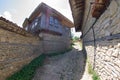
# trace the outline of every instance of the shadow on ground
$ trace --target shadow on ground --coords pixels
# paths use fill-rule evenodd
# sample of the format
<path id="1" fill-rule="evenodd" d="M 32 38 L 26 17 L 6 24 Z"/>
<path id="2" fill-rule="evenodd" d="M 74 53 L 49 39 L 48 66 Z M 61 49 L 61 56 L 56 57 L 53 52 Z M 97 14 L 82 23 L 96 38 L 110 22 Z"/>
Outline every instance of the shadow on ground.
<path id="1" fill-rule="evenodd" d="M 43 66 L 38 68 L 34 77 L 32 80 L 81 80 L 82 77 L 84 73 L 86 64 L 86 56 L 85 51 L 80 51 L 79 49 L 73 48 L 71 51 L 64 54 L 52 57 L 47 57 L 45 61 Z"/>

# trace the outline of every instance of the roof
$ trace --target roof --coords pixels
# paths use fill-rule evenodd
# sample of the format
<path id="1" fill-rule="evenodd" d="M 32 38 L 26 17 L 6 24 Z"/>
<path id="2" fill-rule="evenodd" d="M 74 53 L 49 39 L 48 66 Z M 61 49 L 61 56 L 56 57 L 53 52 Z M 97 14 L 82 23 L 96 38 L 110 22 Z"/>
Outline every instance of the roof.
<path id="1" fill-rule="evenodd" d="M 33 35 L 29 33 L 22 28 L 17 25 L 18 24 L 13 23 L 8 20 L 4 19 L 6 18 L 0 17 L 0 28 L 13 32 L 24 36 L 31 36 Z"/>
<path id="2" fill-rule="evenodd" d="M 85 6 L 86 0 L 69 0 L 69 1 L 71 8 L 74 21 L 74 23 L 76 31 L 81 31 L 83 24 L 83 22 L 85 14 L 84 15 L 85 10 Z M 103 13 L 107 8 L 109 6 L 110 2 L 110 0 L 94 0 L 94 2 L 90 2 L 91 5 L 92 3 L 92 12 L 91 10 L 92 14 L 92 18 L 93 17 L 98 19 Z"/>
<path id="3" fill-rule="evenodd" d="M 71 8 L 72 13 L 74 21 L 74 24 L 76 31 L 81 31 L 82 26 L 83 22 L 84 12 L 85 4 L 85 0 L 69 0 L 69 1 Z"/>
<path id="4" fill-rule="evenodd" d="M 59 17 L 61 21 L 61 23 L 70 28 L 74 27 L 73 23 L 67 18 L 59 12 L 56 10 L 52 8 L 46 4 L 44 3 L 43 3 L 39 4 L 39 5 L 32 13 L 29 18 L 26 18 L 23 24 L 24 29 L 29 23 L 30 22 L 32 22 L 40 13 L 46 11 L 44 10 L 49 9 L 58 16 L 59 16 Z"/>

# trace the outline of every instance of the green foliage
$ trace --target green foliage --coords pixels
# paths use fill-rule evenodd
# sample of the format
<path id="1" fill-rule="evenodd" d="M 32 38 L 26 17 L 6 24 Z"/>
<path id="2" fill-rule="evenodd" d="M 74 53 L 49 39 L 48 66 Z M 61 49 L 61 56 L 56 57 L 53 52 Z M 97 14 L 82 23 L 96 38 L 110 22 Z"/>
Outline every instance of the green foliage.
<path id="1" fill-rule="evenodd" d="M 98 75 L 92 68 L 91 64 L 88 62 L 88 73 L 92 75 L 92 79 L 95 80 L 100 80 L 99 76 Z"/>
<path id="2" fill-rule="evenodd" d="M 77 41 L 81 38 L 75 36 L 75 37 L 72 38 L 73 41 Z"/>
<path id="3" fill-rule="evenodd" d="M 38 68 L 38 67 L 43 65 L 43 60 L 45 59 L 45 55 L 41 54 L 43 55 L 41 55 L 32 61 L 27 65 L 26 65 L 19 71 L 14 74 L 5 80 L 31 80 L 31 79 L 34 75 L 36 68 Z"/>
<path id="4" fill-rule="evenodd" d="M 93 74 L 93 70 L 91 65 L 92 64 L 88 63 L 88 72 L 89 74 Z"/>
<path id="5" fill-rule="evenodd" d="M 83 49 L 83 44 L 81 40 L 79 43 L 81 50 Z"/>
<path id="6" fill-rule="evenodd" d="M 96 72 L 93 72 L 93 77 L 92 75 L 93 80 L 100 80 L 100 79 Z"/>
<path id="7" fill-rule="evenodd" d="M 35 70 L 39 67 L 43 65 L 43 62 L 46 56 L 50 57 L 60 55 L 65 53 L 71 50 L 72 49 L 68 49 L 68 50 L 62 52 L 56 53 L 47 54 L 43 54 L 33 60 L 27 65 L 26 65 L 19 71 L 15 73 L 11 76 L 6 79 L 7 80 L 31 80 L 33 77 L 35 73 Z"/>
<path id="8" fill-rule="evenodd" d="M 71 44 L 71 46 L 74 46 L 75 45 L 73 41 Z"/>

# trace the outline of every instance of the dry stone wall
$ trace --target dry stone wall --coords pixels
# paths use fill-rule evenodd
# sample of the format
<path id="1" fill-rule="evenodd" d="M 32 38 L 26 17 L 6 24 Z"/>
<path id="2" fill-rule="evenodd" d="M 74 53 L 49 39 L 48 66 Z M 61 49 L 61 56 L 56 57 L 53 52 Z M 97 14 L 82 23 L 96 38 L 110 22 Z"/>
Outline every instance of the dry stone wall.
<path id="1" fill-rule="evenodd" d="M 95 34 L 95 45 L 94 42 L 94 37 L 92 29 L 88 32 L 88 33 L 84 38 L 83 40 L 88 57 L 91 63 L 95 70 L 98 74 L 100 76 L 101 80 L 120 80 L 120 0 L 111 0 L 110 6 L 107 9 L 101 16 L 94 26 Z M 95 19 L 90 16 L 89 16 L 87 24 L 82 28 L 83 34 L 84 35 L 90 27 L 95 20 Z M 86 18 L 89 8 L 90 4 L 90 0 L 87 0 L 86 3 L 86 8 L 84 20 L 84 26 L 85 24 Z"/>
<path id="2" fill-rule="evenodd" d="M 41 54 L 42 52 L 41 44 L 39 38 L 37 37 L 32 36 L 32 34 L 26 32 L 22 29 L 16 26 L 7 21 L 3 20 L 0 19 L 0 80 L 5 80 L 5 78 L 9 76 L 18 70 L 24 65 L 28 63 L 33 59 Z M 18 29 L 19 28 L 20 32 L 17 31 Z M 11 31 L 10 29 L 11 27 Z"/>

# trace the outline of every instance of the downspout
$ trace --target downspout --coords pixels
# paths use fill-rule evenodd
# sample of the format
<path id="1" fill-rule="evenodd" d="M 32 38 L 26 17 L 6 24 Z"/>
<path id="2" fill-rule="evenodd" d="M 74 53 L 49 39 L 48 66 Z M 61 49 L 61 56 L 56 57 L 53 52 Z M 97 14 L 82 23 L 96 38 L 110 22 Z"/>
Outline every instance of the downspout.
<path id="1" fill-rule="evenodd" d="M 94 40 L 93 38 L 94 44 L 94 60 L 93 67 L 93 71 L 95 69 L 95 65 L 96 61 L 95 63 L 96 59 L 96 40 L 95 35 L 94 26 L 98 20 L 98 18 L 97 18 L 92 25 L 85 34 L 85 35 L 82 36 L 82 39 L 86 36 L 88 32 L 92 29 L 93 33 L 93 36 Z"/>
<path id="2" fill-rule="evenodd" d="M 93 67 L 93 71 L 95 69 L 96 59 L 96 49 L 97 45 L 96 47 L 96 41 L 95 34 L 94 27 L 92 27 L 93 34 L 94 42 L 94 60 Z"/>
<path id="3" fill-rule="evenodd" d="M 94 45 L 94 57 L 93 70 L 95 69 L 95 65 L 96 61 L 95 63 L 96 59 L 96 40 L 95 35 L 94 26 L 98 20 L 100 18 L 96 18 L 92 25 L 91 26 L 85 33 L 84 36 L 83 34 L 81 38 L 84 39 L 84 38 L 92 28 L 93 33 L 93 37 Z M 88 21 L 89 15 L 90 15 L 91 7 L 93 3 L 91 2 L 90 1 L 90 5 L 89 9 L 85 23 L 84 27 L 85 27 Z"/>
<path id="4" fill-rule="evenodd" d="M 96 46 L 97 48 L 96 43 L 95 33 L 94 26 L 98 20 L 99 18 L 102 14 L 102 12 L 100 15 L 95 17 L 96 19 L 92 25 L 82 37 L 82 39 L 86 36 L 88 32 L 92 29 L 93 33 L 93 37 L 94 45 L 94 58 L 93 69 L 94 71 L 95 67 L 96 61 L 95 63 L 96 59 Z M 89 14 L 91 10 L 91 5 L 94 4 L 101 4 L 101 3 L 92 2 L 91 1 L 89 10 L 86 21 L 85 22 L 85 26 L 83 27 L 85 27 L 88 20 Z M 108 5 L 105 5 L 106 9 Z M 102 5 L 103 5 L 104 4 L 102 4 Z M 93 15 L 92 14 L 92 16 L 93 16 Z"/>

